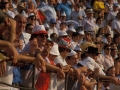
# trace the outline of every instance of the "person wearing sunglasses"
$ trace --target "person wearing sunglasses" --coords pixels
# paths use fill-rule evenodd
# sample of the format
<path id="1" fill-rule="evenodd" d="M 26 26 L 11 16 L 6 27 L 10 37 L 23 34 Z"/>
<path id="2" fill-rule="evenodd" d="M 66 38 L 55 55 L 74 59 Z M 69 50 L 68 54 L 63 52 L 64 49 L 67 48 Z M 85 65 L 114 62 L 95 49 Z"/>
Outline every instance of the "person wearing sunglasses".
<path id="1" fill-rule="evenodd" d="M 107 44 L 107 45 L 104 46 L 104 62 L 105 66 L 104 64 L 105 68 L 105 69 L 110 66 L 114 66 L 114 61 L 111 55 L 111 46 Z"/>
<path id="2" fill-rule="evenodd" d="M 36 17 L 34 13 L 30 13 L 28 16 L 27 21 L 27 23 L 31 24 L 36 25 Z"/>

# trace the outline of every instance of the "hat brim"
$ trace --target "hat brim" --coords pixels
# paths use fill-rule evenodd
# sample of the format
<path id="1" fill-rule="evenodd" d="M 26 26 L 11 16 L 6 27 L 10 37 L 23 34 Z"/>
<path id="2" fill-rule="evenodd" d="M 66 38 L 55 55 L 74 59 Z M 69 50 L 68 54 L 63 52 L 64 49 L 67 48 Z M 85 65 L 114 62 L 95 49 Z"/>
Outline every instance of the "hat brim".
<path id="1" fill-rule="evenodd" d="M 47 31 L 40 31 L 32 33 L 33 34 L 48 34 Z"/>

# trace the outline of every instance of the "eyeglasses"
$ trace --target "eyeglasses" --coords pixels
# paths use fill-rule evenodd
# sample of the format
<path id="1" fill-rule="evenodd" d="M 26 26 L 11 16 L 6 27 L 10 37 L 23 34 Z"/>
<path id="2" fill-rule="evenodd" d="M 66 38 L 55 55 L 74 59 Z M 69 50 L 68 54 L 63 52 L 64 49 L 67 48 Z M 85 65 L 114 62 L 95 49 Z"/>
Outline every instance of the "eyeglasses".
<path id="1" fill-rule="evenodd" d="M 33 17 L 29 18 L 32 20 L 36 20 L 37 19 Z"/>
<path id="2" fill-rule="evenodd" d="M 66 49 L 66 51 L 70 53 L 72 51 L 70 49 Z"/>
<path id="3" fill-rule="evenodd" d="M 46 34 L 39 34 L 40 37 L 42 38 L 46 37 L 44 38 L 48 38 L 48 35 Z"/>
<path id="4" fill-rule="evenodd" d="M 106 48 L 106 50 L 111 50 L 111 48 Z"/>

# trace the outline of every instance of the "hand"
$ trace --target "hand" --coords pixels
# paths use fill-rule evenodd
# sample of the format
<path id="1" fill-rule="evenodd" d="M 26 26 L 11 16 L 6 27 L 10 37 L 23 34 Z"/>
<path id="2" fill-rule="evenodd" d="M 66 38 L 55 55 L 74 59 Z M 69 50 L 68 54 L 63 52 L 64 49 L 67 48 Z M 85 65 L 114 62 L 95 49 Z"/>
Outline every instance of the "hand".
<path id="1" fill-rule="evenodd" d="M 73 74 L 76 78 L 80 78 L 79 77 L 81 73 L 81 69 L 79 68 L 73 68 Z"/>
<path id="2" fill-rule="evenodd" d="M 119 79 L 115 77 L 111 77 L 111 83 L 113 83 L 117 85 L 118 83 L 120 86 L 120 80 Z"/>
<path id="3" fill-rule="evenodd" d="M 0 64 L 0 77 L 4 75 L 6 71 L 6 61 L 1 61 Z"/>
<path id="4" fill-rule="evenodd" d="M 46 73 L 46 69 L 45 62 L 41 55 L 39 54 L 37 54 L 36 59 L 34 62 L 34 63 L 38 70 L 40 70 L 40 67 L 44 73 L 45 71 Z"/>
<path id="5" fill-rule="evenodd" d="M 63 71 L 65 72 L 69 72 L 70 68 L 70 65 L 65 65 L 67 66 L 63 66 Z"/>
<path id="6" fill-rule="evenodd" d="M 18 53 L 16 49 L 12 44 L 8 43 L 8 48 L 7 46 L 4 50 L 8 55 L 9 56 L 13 59 L 13 63 L 16 63 L 19 57 Z"/>
<path id="7" fill-rule="evenodd" d="M 32 53 L 33 54 L 36 49 L 37 47 L 38 49 L 38 43 L 36 38 L 34 38 L 34 39 L 30 41 L 30 53 Z"/>
<path id="8" fill-rule="evenodd" d="M 64 79 L 65 77 L 65 73 L 60 69 L 57 70 L 57 75 L 58 79 Z"/>
<path id="9" fill-rule="evenodd" d="M 78 16 L 78 19 L 80 20 L 84 19 L 80 16 Z"/>
<path id="10" fill-rule="evenodd" d="M 14 41 L 14 45 L 17 49 L 17 47 L 22 50 L 23 45 L 23 41 L 21 39 L 17 39 L 15 40 Z"/>
<path id="11" fill-rule="evenodd" d="M 56 65 L 56 66 L 63 70 L 63 65 L 59 63 L 57 64 Z"/>
<path id="12" fill-rule="evenodd" d="M 80 69 L 82 73 L 87 73 L 87 67 L 85 66 L 78 68 Z"/>
<path id="13" fill-rule="evenodd" d="M 97 83 L 95 79 L 91 79 L 91 81 L 90 81 L 92 85 L 98 84 Z"/>

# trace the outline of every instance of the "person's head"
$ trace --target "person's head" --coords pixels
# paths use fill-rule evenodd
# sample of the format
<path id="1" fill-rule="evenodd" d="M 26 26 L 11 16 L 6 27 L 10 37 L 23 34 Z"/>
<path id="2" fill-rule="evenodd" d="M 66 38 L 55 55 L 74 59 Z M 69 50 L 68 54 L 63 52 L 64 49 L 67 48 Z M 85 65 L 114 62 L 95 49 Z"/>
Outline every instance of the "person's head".
<path id="1" fill-rule="evenodd" d="M 112 4 L 113 4 L 113 0 L 107 0 L 107 3 Z"/>
<path id="2" fill-rule="evenodd" d="M 111 48 L 117 48 L 117 45 L 114 43 L 112 43 L 110 44 Z"/>
<path id="3" fill-rule="evenodd" d="M 67 0 L 62 0 L 62 3 L 65 4 L 67 3 Z"/>
<path id="4" fill-rule="evenodd" d="M 85 11 L 88 18 L 91 19 L 93 16 L 93 9 L 91 8 L 87 8 Z"/>
<path id="5" fill-rule="evenodd" d="M 35 25 L 36 21 L 36 17 L 34 13 L 30 13 L 28 16 L 27 21 L 30 25 L 31 24 Z"/>
<path id="6" fill-rule="evenodd" d="M 115 34 L 113 38 L 114 43 L 119 44 L 120 42 L 120 35 L 116 34 Z"/>
<path id="7" fill-rule="evenodd" d="M 95 44 L 98 49 L 98 51 L 101 51 L 101 43 L 97 42 L 95 42 Z"/>
<path id="8" fill-rule="evenodd" d="M 34 25 L 32 24 L 26 24 L 26 30 L 25 28 L 26 32 L 27 33 L 32 34 L 32 29 L 33 31 Z"/>
<path id="9" fill-rule="evenodd" d="M 20 15 L 22 11 L 25 10 L 25 6 L 23 2 L 21 2 L 17 4 L 17 9 L 19 13 Z"/>
<path id="10" fill-rule="evenodd" d="M 50 36 L 50 37 L 53 42 L 57 42 L 57 39 L 58 37 L 56 33 L 52 33 Z"/>
<path id="11" fill-rule="evenodd" d="M 75 11 L 78 12 L 79 12 L 80 6 L 79 2 L 78 4 L 77 2 L 75 5 Z"/>
<path id="12" fill-rule="evenodd" d="M 119 11 L 116 16 L 117 19 L 120 19 L 120 11 Z"/>
<path id="13" fill-rule="evenodd" d="M 7 0 L 1 0 L 1 9 L 8 9 L 9 7 L 9 1 Z"/>
<path id="14" fill-rule="evenodd" d="M 98 33 L 104 35 L 105 33 L 104 27 L 102 27 L 98 29 Z"/>
<path id="15" fill-rule="evenodd" d="M 29 2 L 28 5 L 28 9 L 35 9 L 35 6 L 33 2 Z"/>
<path id="16" fill-rule="evenodd" d="M 15 19 L 16 23 L 16 32 L 23 32 L 25 29 L 26 23 L 26 19 L 23 15 L 19 14 L 20 15 L 16 15 L 14 19 Z"/>
<path id="17" fill-rule="evenodd" d="M 112 39 L 111 34 L 107 33 L 106 35 L 105 33 L 106 40 L 107 38 L 108 43 L 111 43 L 112 41 Z"/>
<path id="18" fill-rule="evenodd" d="M 99 44 L 102 40 L 102 36 L 103 38 L 102 34 L 98 34 L 100 33 L 96 34 L 96 42 L 99 42 Z"/>
<path id="19" fill-rule="evenodd" d="M 68 55 L 66 59 L 67 64 L 73 66 L 77 64 L 79 59 L 78 60 L 78 56 L 76 52 L 72 50 Z"/>
<path id="20" fill-rule="evenodd" d="M 64 30 L 67 26 L 66 22 L 61 22 L 60 25 L 60 30 Z"/>
<path id="21" fill-rule="evenodd" d="M 60 21 L 64 22 L 65 20 L 66 22 L 66 13 L 63 11 L 60 15 Z"/>
<path id="22" fill-rule="evenodd" d="M 92 36 L 91 32 L 85 32 L 85 40 L 92 40 Z"/>
<path id="23" fill-rule="evenodd" d="M 48 35 L 43 25 L 37 25 L 35 26 L 34 26 L 30 40 L 34 39 L 35 37 L 37 39 L 38 45 L 39 47 L 43 47 L 46 43 L 48 36 Z"/>
<path id="24" fill-rule="evenodd" d="M 59 45 L 59 49 L 60 55 L 64 58 L 66 58 L 71 51 L 70 49 L 63 46 Z"/>
<path id="25" fill-rule="evenodd" d="M 88 55 L 94 59 L 95 60 L 97 60 L 97 58 L 99 54 L 98 48 L 91 46 L 89 46 L 87 51 Z"/>
<path id="26" fill-rule="evenodd" d="M 116 49 L 118 48 L 111 48 L 111 55 L 113 58 L 114 60 L 116 58 L 118 50 Z"/>
<path id="27" fill-rule="evenodd" d="M 107 77 L 108 76 L 112 76 L 115 77 L 115 67 L 113 66 L 110 67 L 109 66 L 106 72 Z"/>
<path id="28" fill-rule="evenodd" d="M 56 0 L 48 0 L 48 4 L 51 5 L 53 5 L 55 1 Z"/>
<path id="29" fill-rule="evenodd" d="M 44 47 L 46 49 L 50 51 L 54 44 L 51 40 L 48 39 Z"/>
<path id="30" fill-rule="evenodd" d="M 50 26 L 51 28 L 56 27 L 56 19 L 52 18 L 51 20 L 50 18 Z"/>
<path id="31" fill-rule="evenodd" d="M 72 35 L 72 40 L 76 42 L 79 40 L 79 33 L 75 32 L 73 32 Z"/>
<path id="32" fill-rule="evenodd" d="M 104 47 L 104 52 L 106 55 L 110 55 L 111 51 L 111 46 L 108 44 L 107 43 Z"/>
<path id="33" fill-rule="evenodd" d="M 103 19 L 103 17 L 99 17 L 96 19 L 96 23 L 100 25 L 102 23 Z"/>
<path id="34" fill-rule="evenodd" d="M 8 29 L 7 25 L 6 25 L 8 22 L 10 17 L 5 13 L 1 10 L 0 11 L 0 34 L 1 34 L 7 29 Z"/>
<path id="35" fill-rule="evenodd" d="M 114 3 L 113 6 L 113 11 L 118 11 L 119 9 L 119 4 L 118 3 Z"/>
<path id="36" fill-rule="evenodd" d="M 80 45 L 76 45 L 76 47 L 74 49 L 75 52 L 77 52 L 78 58 L 81 59 L 82 49 L 81 50 Z"/>
<path id="37" fill-rule="evenodd" d="M 70 26 L 67 31 L 68 34 L 71 38 L 74 31 L 75 33 L 76 31 L 73 26 Z"/>

